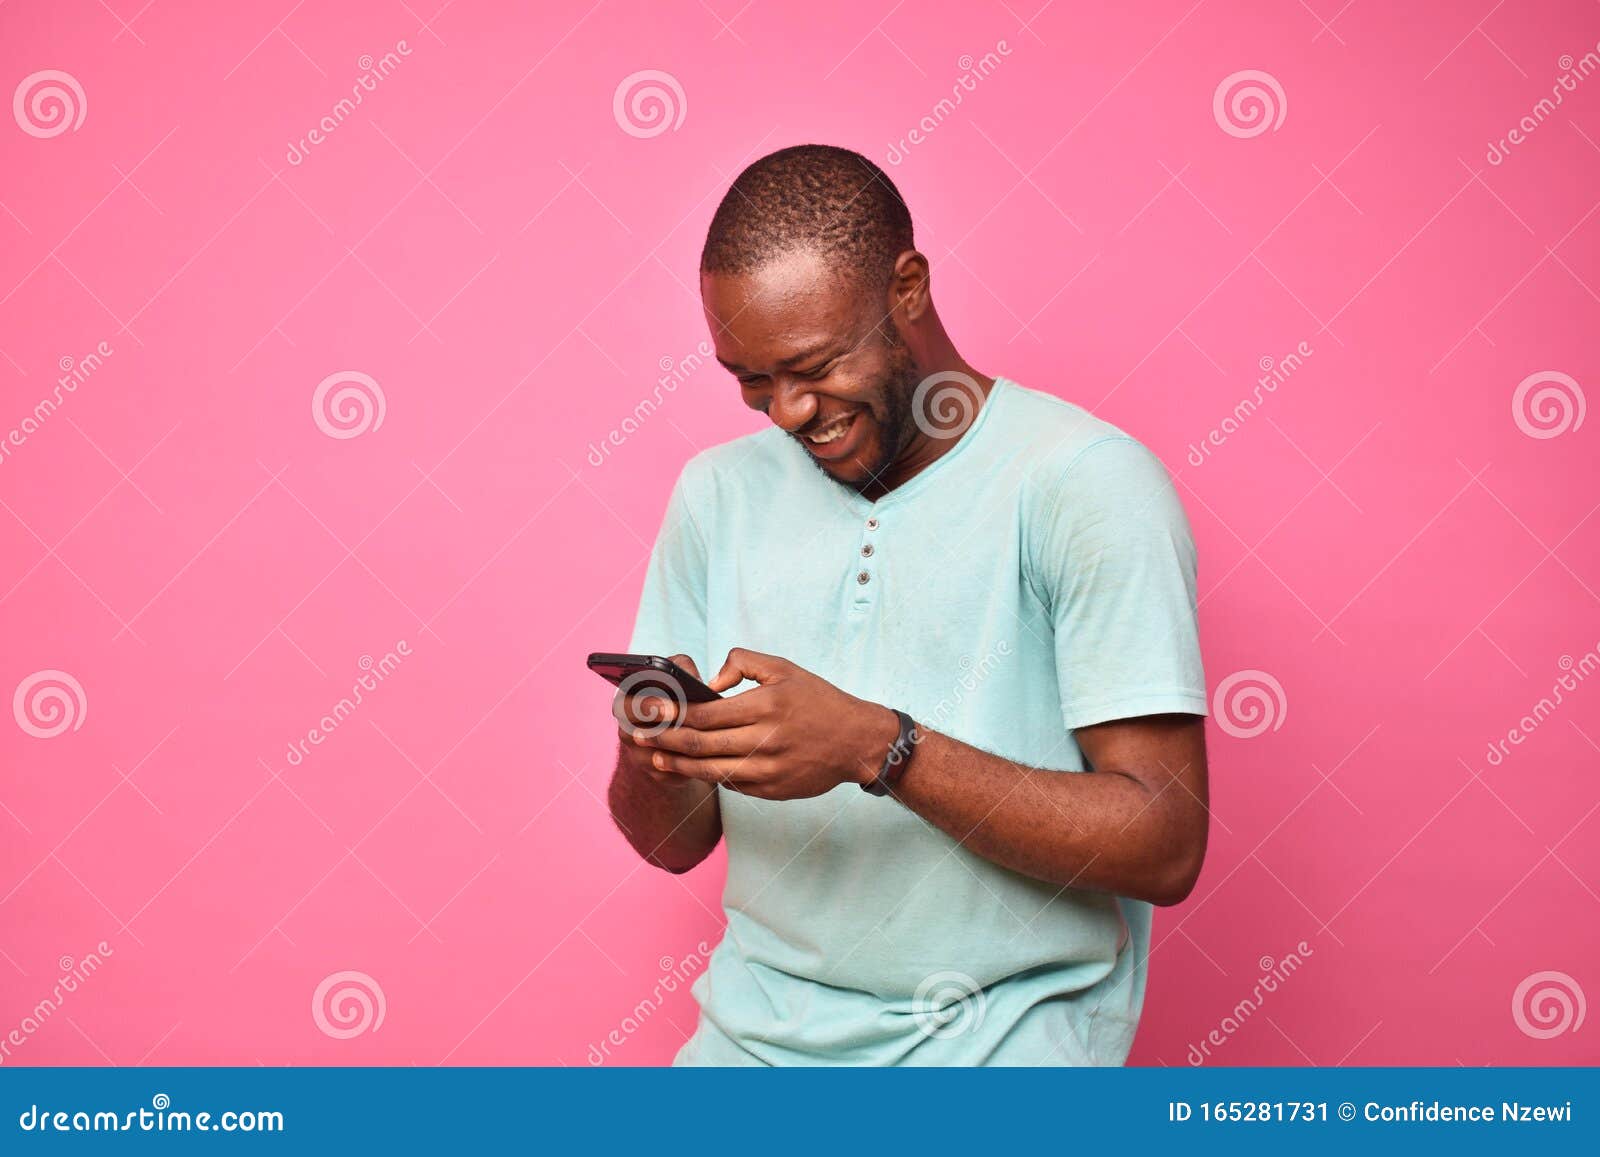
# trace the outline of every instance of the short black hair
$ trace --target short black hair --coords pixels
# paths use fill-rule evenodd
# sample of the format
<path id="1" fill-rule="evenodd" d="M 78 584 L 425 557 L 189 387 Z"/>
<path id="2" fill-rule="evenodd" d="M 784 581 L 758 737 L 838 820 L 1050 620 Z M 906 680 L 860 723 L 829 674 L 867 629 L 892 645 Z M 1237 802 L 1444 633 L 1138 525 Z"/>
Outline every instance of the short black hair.
<path id="1" fill-rule="evenodd" d="M 740 173 L 721 202 L 710 224 L 701 261 L 701 273 L 746 273 L 787 251 L 818 250 L 835 258 L 853 276 L 875 289 L 888 284 L 898 255 L 914 247 L 912 219 L 900 191 L 879 166 L 855 151 L 833 146 L 809 144 L 787 147 L 756 160 Z"/>

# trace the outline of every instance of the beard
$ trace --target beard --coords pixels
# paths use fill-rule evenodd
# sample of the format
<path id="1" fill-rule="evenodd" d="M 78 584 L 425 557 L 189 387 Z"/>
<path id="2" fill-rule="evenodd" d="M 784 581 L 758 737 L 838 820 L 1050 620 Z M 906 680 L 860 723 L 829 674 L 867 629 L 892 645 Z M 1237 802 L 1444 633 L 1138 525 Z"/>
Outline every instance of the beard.
<path id="1" fill-rule="evenodd" d="M 865 491 L 883 475 L 902 453 L 915 435 L 916 425 L 912 411 L 912 399 L 921 378 L 909 348 L 891 327 L 883 335 L 889 363 L 882 376 L 867 393 L 863 401 L 870 417 L 877 427 L 876 452 L 870 460 L 862 460 L 867 472 L 860 480 L 848 481 L 839 479 L 807 451 L 806 457 L 831 481 L 859 492 Z M 797 434 L 790 434 L 804 446 L 804 439 Z"/>

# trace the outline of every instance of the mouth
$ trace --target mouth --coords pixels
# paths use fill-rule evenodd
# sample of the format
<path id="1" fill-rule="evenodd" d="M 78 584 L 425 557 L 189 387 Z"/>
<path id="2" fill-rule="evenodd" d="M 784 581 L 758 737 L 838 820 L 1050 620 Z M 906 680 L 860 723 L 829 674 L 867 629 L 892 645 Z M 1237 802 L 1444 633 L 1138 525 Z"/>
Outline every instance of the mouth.
<path id="1" fill-rule="evenodd" d="M 859 430 L 865 424 L 859 421 L 862 411 L 857 410 L 831 420 L 800 435 L 799 439 L 813 456 L 822 460 L 834 460 L 844 456 L 853 450 Z"/>

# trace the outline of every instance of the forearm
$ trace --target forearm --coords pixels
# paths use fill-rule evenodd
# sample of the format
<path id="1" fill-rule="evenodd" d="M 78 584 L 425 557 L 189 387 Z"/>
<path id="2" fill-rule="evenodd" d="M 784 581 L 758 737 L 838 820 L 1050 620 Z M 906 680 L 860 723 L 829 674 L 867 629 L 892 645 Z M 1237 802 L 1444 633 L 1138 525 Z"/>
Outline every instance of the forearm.
<path id="1" fill-rule="evenodd" d="M 1155 790 L 1142 779 L 1111 767 L 1078 773 L 1028 768 L 925 729 L 895 793 L 902 803 L 980 856 L 1025 875 L 1060 885 L 1099 890 L 1164 905 L 1182 901 L 1193 885 L 1205 847 L 1205 810 L 1188 806 L 1185 787 L 1170 782 Z"/>
<path id="2" fill-rule="evenodd" d="M 649 863 L 675 873 L 686 872 L 707 857 L 721 838 L 722 828 L 715 784 L 652 772 L 649 766 L 649 752 L 624 742 L 619 744 L 618 759 L 608 794 L 611 815 L 630 845 Z"/>

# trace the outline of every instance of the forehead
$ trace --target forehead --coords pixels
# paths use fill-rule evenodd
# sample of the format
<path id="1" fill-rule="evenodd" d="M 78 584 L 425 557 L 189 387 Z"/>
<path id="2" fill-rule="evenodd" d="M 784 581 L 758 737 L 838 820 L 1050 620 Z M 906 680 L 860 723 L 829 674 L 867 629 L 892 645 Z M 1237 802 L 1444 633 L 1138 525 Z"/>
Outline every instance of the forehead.
<path id="1" fill-rule="evenodd" d="M 718 358 L 725 362 L 751 368 L 764 368 L 832 341 L 854 341 L 873 321 L 867 295 L 857 280 L 849 277 L 836 261 L 816 252 L 795 250 L 746 273 L 703 274 L 701 280 L 702 300 Z"/>

